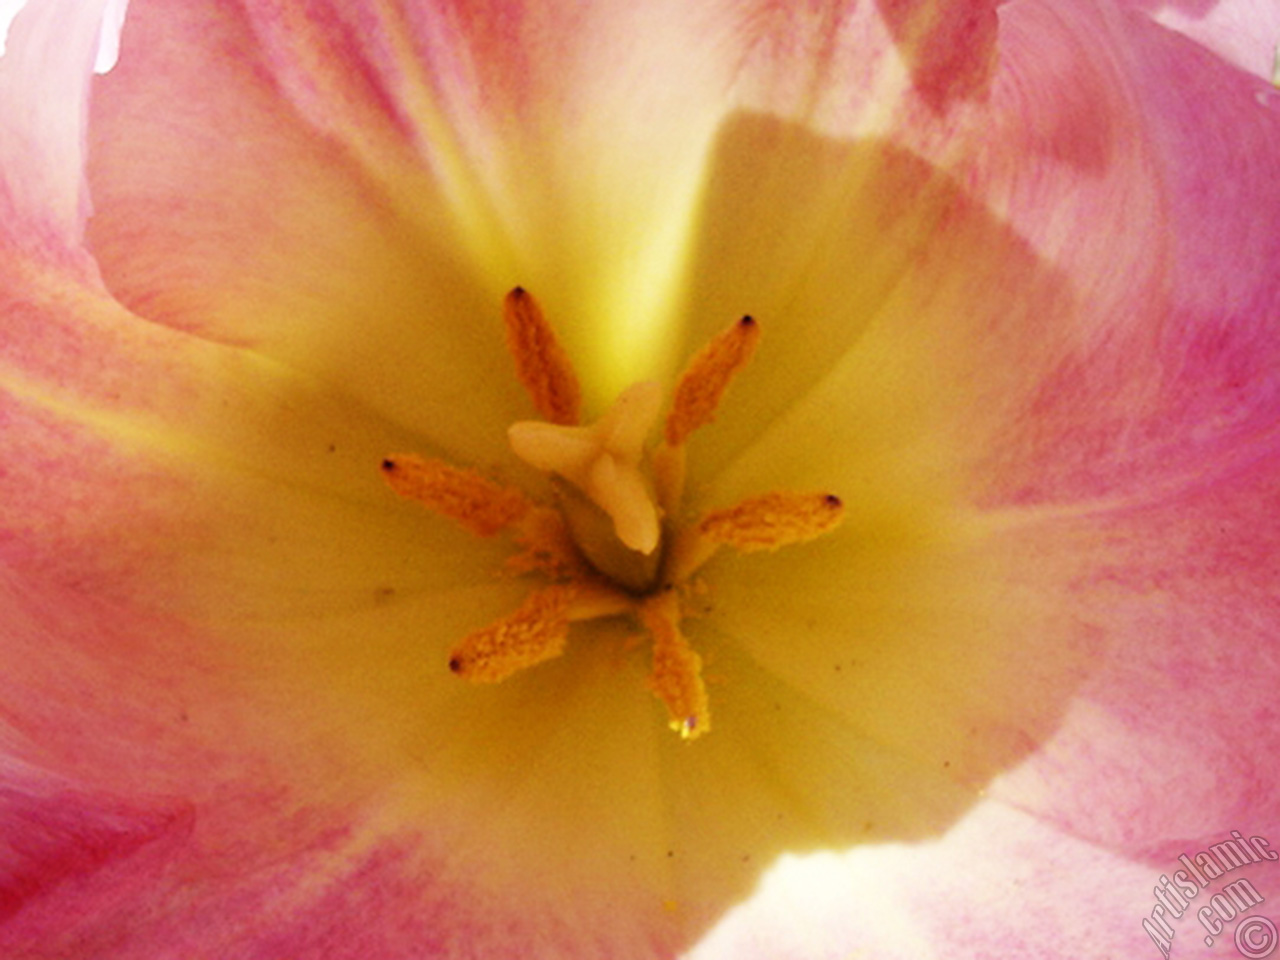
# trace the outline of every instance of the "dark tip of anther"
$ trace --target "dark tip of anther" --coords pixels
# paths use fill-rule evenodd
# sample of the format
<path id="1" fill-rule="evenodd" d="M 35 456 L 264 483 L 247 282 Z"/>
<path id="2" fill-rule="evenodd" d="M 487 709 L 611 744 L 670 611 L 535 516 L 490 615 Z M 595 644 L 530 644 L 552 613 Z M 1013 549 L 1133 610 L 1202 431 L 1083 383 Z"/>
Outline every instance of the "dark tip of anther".
<path id="1" fill-rule="evenodd" d="M 394 461 L 390 459 L 383 459 L 381 466 L 383 470 L 390 471 L 395 469 L 396 465 Z"/>
<path id="2" fill-rule="evenodd" d="M 739 325 L 743 327 L 748 327 L 756 325 L 756 320 L 750 315 L 745 315 L 739 320 Z"/>
<path id="3" fill-rule="evenodd" d="M 513 287 L 509 295 L 515 298 L 521 298 L 527 295 L 527 291 L 522 286 L 518 285 Z"/>
<path id="4" fill-rule="evenodd" d="M 462 664 L 461 660 L 455 657 L 450 659 L 448 662 L 448 666 L 451 672 L 458 673 L 462 668 Z"/>
<path id="5" fill-rule="evenodd" d="M 841 499 L 837 496 L 833 494 L 827 494 L 824 499 L 827 506 L 834 508 L 838 508 L 843 505 Z"/>

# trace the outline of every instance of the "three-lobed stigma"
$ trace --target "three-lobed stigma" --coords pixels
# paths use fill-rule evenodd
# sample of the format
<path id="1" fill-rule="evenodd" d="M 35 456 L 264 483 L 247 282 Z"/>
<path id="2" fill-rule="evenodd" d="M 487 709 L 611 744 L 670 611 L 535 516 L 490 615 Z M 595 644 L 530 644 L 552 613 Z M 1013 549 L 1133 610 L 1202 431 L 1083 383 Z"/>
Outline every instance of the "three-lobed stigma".
<path id="1" fill-rule="evenodd" d="M 474 471 L 412 454 L 389 455 L 381 465 L 391 489 L 485 538 L 507 533 L 519 549 L 506 564 L 514 574 L 538 574 L 545 580 L 514 613 L 461 639 L 448 655 L 447 668 L 471 682 L 493 683 L 562 654 L 573 622 L 620 616 L 632 617 L 652 638 L 651 690 L 667 709 L 670 726 L 687 741 L 712 729 L 701 658 L 681 631 L 692 576 L 722 547 L 750 553 L 810 540 L 834 530 L 843 518 L 843 502 L 831 493 L 766 492 L 683 525 L 678 521 L 685 482 L 687 440 L 713 421 L 730 384 L 749 362 L 760 339 L 760 325 L 748 315 L 730 325 L 692 358 L 679 380 L 657 445 L 648 443 L 663 404 L 659 384 L 643 380 L 626 389 L 596 423 L 581 424 L 581 388 L 568 356 L 533 296 L 518 286 L 504 299 L 503 320 L 517 375 L 543 420 L 517 422 L 508 428 L 509 445 L 520 459 L 552 477 L 554 504 L 543 504 Z"/>

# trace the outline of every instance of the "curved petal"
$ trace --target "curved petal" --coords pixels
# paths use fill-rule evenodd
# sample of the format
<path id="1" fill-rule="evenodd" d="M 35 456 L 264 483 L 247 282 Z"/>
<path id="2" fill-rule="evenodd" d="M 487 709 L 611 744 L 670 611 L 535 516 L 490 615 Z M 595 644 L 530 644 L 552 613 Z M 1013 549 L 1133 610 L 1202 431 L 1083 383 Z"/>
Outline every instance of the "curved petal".
<path id="1" fill-rule="evenodd" d="M 435 447 L 471 464 L 490 464 L 506 451 L 502 428 L 527 408 L 501 348 L 500 289 L 464 256 L 445 201 L 429 176 L 393 166 L 382 182 L 298 116 L 280 96 L 249 23 L 229 4 L 162 5 L 138 3 L 125 27 L 123 62 L 95 90 L 89 175 L 97 207 L 88 238 L 109 289 L 138 315 L 222 343 L 244 345 L 289 365 L 424 435 Z"/>
<path id="2" fill-rule="evenodd" d="M 372 352 L 389 317 L 449 318 L 446 329 L 471 331 L 471 341 L 426 341 L 419 350 L 399 350 L 426 367 L 442 350 L 478 367 L 479 318 L 516 282 L 535 291 L 564 331 L 571 352 L 593 372 L 585 379 L 591 402 L 600 409 L 624 386 L 678 360 L 670 309 L 706 151 L 725 108 L 792 72 L 829 98 L 880 87 L 886 53 L 898 49 L 915 79 L 914 100 L 935 108 L 985 87 L 995 33 L 993 3 L 836 5 L 815 19 L 774 4 L 726 4 L 696 13 L 676 4 L 396 5 L 256 2 L 240 5 L 209 0 L 174 16 L 161 3 L 138 3 L 125 40 L 133 52 L 98 93 L 93 176 L 102 216 L 94 237 L 109 282 L 130 306 L 158 319 L 236 339 L 270 340 L 272 353 L 348 383 L 386 409 L 388 389 L 369 382 L 390 351 Z M 833 22 L 860 41 L 871 65 L 833 86 L 827 28 Z M 340 317 L 355 318 L 367 336 L 335 343 Z M 407 370 L 382 371 L 382 384 L 408 382 Z M 798 89 L 785 105 L 792 114 L 812 98 Z M 347 224 L 343 231 L 316 229 L 323 221 Z M 394 414 L 411 417 L 409 402 L 401 401 Z"/>
<path id="3" fill-rule="evenodd" d="M 690 445 L 690 474 L 700 506 L 722 506 L 768 490 L 828 490 L 845 502 L 845 523 L 818 542 L 767 556 L 720 556 L 707 566 L 708 612 L 688 628 L 694 642 L 741 648 L 755 665 L 844 723 L 848 739 L 910 758 L 919 778 L 897 778 L 888 812 L 872 799 L 864 820 L 882 827 L 896 816 L 936 826 L 937 801 L 946 788 L 974 791 L 1033 751 L 1054 729 L 1098 647 L 1092 630 L 1062 612 L 1025 571 L 1026 559 L 967 505 L 974 410 L 953 404 L 965 390 L 973 348 L 969 326 L 999 330 L 1041 318 L 1068 319 L 1065 280 L 936 166 L 880 140 L 841 145 L 775 119 L 742 116 L 723 133 L 711 182 L 728 185 L 711 193 L 704 218 L 709 227 L 691 301 L 704 305 L 743 295 L 735 308 L 761 318 L 762 342 L 751 367 L 738 378 L 721 417 Z M 1016 292 L 1006 301 L 985 297 L 994 282 L 1014 283 Z M 728 676 L 716 700 L 728 699 L 739 681 Z M 773 263 L 777 276 L 747 266 Z M 841 762 L 827 756 L 817 769 Z"/>
<path id="4" fill-rule="evenodd" d="M 102 28 L 103 14 L 110 1 L 37 0 L 20 11 L 10 26 L 7 48 L 0 60 L 0 240 L 6 249 L 42 258 L 65 258 L 78 243 L 89 206 L 83 183 L 85 113 L 91 71 Z"/>

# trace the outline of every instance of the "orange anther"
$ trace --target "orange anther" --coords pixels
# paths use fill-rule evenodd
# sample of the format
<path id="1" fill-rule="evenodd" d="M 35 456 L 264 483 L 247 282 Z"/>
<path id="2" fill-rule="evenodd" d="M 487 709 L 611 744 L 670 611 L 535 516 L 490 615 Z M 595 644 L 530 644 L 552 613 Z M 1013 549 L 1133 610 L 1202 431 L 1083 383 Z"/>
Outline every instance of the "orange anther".
<path id="1" fill-rule="evenodd" d="M 395 492 L 404 497 L 418 501 L 434 511 L 459 523 L 469 531 L 480 536 L 492 536 L 523 517 L 531 507 L 521 491 L 498 484 L 473 471 L 454 467 L 441 461 L 428 459 L 411 454 L 400 454 L 384 459 L 381 466 L 384 477 Z"/>
<path id="2" fill-rule="evenodd" d="M 682 445 L 692 432 L 712 421 L 731 380 L 749 361 L 759 340 L 760 326 L 748 315 L 712 339 L 690 362 L 680 379 L 665 426 L 664 438 L 673 447 Z"/>
<path id="3" fill-rule="evenodd" d="M 504 301 L 503 312 L 508 348 L 515 361 L 518 379 L 528 392 L 538 412 L 548 421 L 562 425 L 576 425 L 580 419 L 581 390 L 570 361 L 535 299 L 521 287 L 516 287 L 508 293 Z"/>

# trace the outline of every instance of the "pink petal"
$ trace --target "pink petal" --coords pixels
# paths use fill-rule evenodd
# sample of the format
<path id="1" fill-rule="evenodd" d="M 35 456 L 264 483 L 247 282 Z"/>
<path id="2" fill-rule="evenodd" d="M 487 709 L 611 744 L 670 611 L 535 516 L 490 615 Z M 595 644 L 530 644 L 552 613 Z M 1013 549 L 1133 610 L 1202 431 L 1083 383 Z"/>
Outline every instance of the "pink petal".
<path id="1" fill-rule="evenodd" d="M 1133 853 L 1159 837 L 1207 835 L 1245 822 L 1261 829 L 1276 818 L 1277 800 L 1265 759 L 1275 751 L 1270 690 L 1278 667 L 1272 652 L 1280 621 L 1275 593 L 1278 522 L 1274 510 L 1280 459 L 1274 427 L 1280 412 L 1275 321 L 1280 304 L 1280 239 L 1271 227 L 1280 215 L 1280 189 L 1270 160 L 1280 148 L 1280 118 L 1255 97 L 1261 84 L 1186 40 L 1131 15 L 1111 22 L 1107 33 L 1078 24 L 1072 30 L 1096 50 L 1103 35 L 1122 37 L 1126 118 L 1093 152 L 1062 158 L 1081 170 L 1094 170 L 1071 199 L 1094 198 L 1103 229 L 1055 224 L 1052 237 L 1034 208 L 1062 209 L 1049 180 L 1028 178 L 1007 195 L 1015 219 L 1038 245 L 1049 245 L 1071 269 L 1086 324 L 1112 319 L 1038 355 L 1056 359 L 1003 430 L 992 435 L 992 459 L 980 469 L 986 504 L 1012 507 L 1011 522 L 1023 511 L 1027 525 L 1015 537 L 1044 560 L 1027 559 L 1025 569 L 1051 590 L 1059 582 L 1065 610 L 1101 633 L 1109 652 L 1055 738 L 1004 790 L 1078 835 Z M 1009 11 L 1011 37 L 1024 37 L 1028 90 L 1053 91 L 1040 72 L 1054 67 L 1051 21 L 1029 7 Z M 1133 230 L 1142 258 L 1110 257 L 1108 236 Z M 1068 102 L 1090 83 L 1077 71 L 1057 95 Z M 1070 26 L 1074 19 L 1057 8 L 1051 17 Z M 1038 129 L 1034 110 L 1021 126 Z M 1063 130 L 1046 143 L 1068 143 Z M 1083 780 L 1085 792 L 1064 787 Z"/>
<path id="2" fill-rule="evenodd" d="M 1273 323 L 1280 287 L 1272 266 L 1280 255 L 1280 237 L 1267 226 L 1280 206 L 1280 187 L 1269 160 L 1280 147 L 1280 117 L 1257 103 L 1259 84 L 1191 44 L 1133 15 L 1098 26 L 1067 11 L 1026 6 L 1010 10 L 1007 27 L 1011 76 L 998 98 L 1009 118 L 987 129 L 991 145 L 979 182 L 992 203 L 1008 210 L 1019 231 L 1067 272 L 1073 287 L 1075 325 L 1062 334 L 1067 342 L 1034 344 L 1035 319 L 1005 329 L 1024 338 L 1018 368 L 999 371 L 1006 380 L 1003 434 L 991 440 L 997 458 L 985 472 L 1001 489 L 994 496 L 1019 502 L 1111 496 L 1152 484 L 1177 482 L 1176 473 L 1247 453 L 1242 444 L 1273 420 L 1280 397 L 1271 372 L 1279 358 Z M 1051 175 L 1021 176 L 1001 158 L 1036 156 Z M 1101 58 L 1110 37 L 1123 38 L 1123 57 Z"/>
<path id="3" fill-rule="evenodd" d="M 1250 463 L 1215 472 L 1204 482 L 1152 502 L 1062 518 L 1049 517 L 1016 536 L 1023 541 L 1029 576 L 1049 567 L 1032 552 L 1032 541 L 1049 537 L 1057 546 L 1063 609 L 1105 637 L 1106 656 L 1082 686 L 1061 727 L 1030 762 L 993 791 L 1077 835 L 1135 856 L 1170 838 L 1201 836 L 1241 826 L 1264 832 L 1280 822 L 1280 799 L 1269 759 L 1280 749 L 1273 689 L 1280 667 L 1274 640 L 1280 627 L 1280 603 L 1273 588 L 1280 574 L 1274 545 L 1278 534 L 1274 505 L 1280 493 L 1280 451 L 1273 440 Z"/>
<path id="4" fill-rule="evenodd" d="M 1186 0 L 1162 3 L 1151 0 L 1131 0 L 1133 6 L 1146 10 L 1158 22 L 1195 40 L 1241 69 L 1275 83 L 1276 45 L 1280 43 L 1280 7 L 1266 0 Z M 1275 104 L 1274 94 L 1268 94 L 1267 103 Z"/>
<path id="5" fill-rule="evenodd" d="M 4 57 L 0 59 L 0 212 L 0 241 L 6 248 L 40 258 L 64 259 L 79 239 L 88 208 L 82 174 L 84 159 L 83 129 L 90 75 L 99 43 L 103 12 L 110 0 L 34 0 L 13 21 Z"/>
<path id="6" fill-rule="evenodd" d="M 373 5 L 324 3 L 231 5 L 210 0 L 175 11 L 160 4 L 136 3 L 125 33 L 123 63 L 101 83 L 94 105 L 92 179 L 98 211 L 90 237 L 108 284 L 129 307 L 148 317 L 226 341 L 247 343 L 344 387 L 390 415 L 420 425 L 449 419 L 444 410 L 413 414 L 413 403 L 431 403 L 430 391 L 393 393 L 386 385 L 439 380 L 424 364 L 444 355 L 473 382 L 508 384 L 493 327 L 478 324 L 516 282 L 529 286 L 563 322 L 576 356 L 599 355 L 601 333 L 621 326 L 611 307 L 618 284 L 633 284 L 636 259 L 668 257 L 670 227 L 695 187 L 701 151 L 723 105 L 732 57 L 707 58 L 702 38 L 656 5 L 540 5 L 528 12 L 505 4 L 500 15 L 436 5 L 401 15 Z"/>
<path id="7" fill-rule="evenodd" d="M 914 91 L 935 110 L 945 108 L 954 98 L 984 95 L 996 61 L 997 26 L 995 9 L 1006 0 L 970 0 L 948 3 L 937 0 L 877 0 L 877 5 L 895 39 L 899 54 L 905 59 L 912 74 Z"/>

